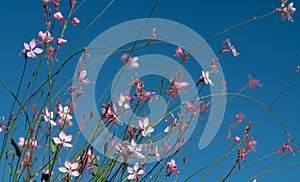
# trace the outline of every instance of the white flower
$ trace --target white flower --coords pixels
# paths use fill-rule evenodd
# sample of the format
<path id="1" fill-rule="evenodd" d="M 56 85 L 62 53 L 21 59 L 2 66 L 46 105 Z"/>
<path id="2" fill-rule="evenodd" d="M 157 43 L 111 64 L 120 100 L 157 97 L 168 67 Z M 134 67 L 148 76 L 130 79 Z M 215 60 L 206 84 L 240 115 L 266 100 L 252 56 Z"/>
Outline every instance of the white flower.
<path id="1" fill-rule="evenodd" d="M 66 142 L 71 142 L 72 138 L 72 135 L 65 135 L 67 134 L 63 131 L 62 130 L 59 134 L 59 137 L 53 137 L 53 139 L 54 143 L 58 145 L 62 145 L 64 147 L 69 148 L 73 147 L 73 145 L 69 143 Z"/>
<path id="2" fill-rule="evenodd" d="M 149 124 L 149 119 L 147 117 L 143 117 L 143 119 L 141 120 L 139 120 L 138 124 L 141 130 L 142 130 L 142 134 L 144 137 L 149 136 L 150 136 L 151 133 L 154 132 L 154 128 L 150 127 Z"/>
<path id="3" fill-rule="evenodd" d="M 202 76 L 204 80 L 205 84 L 208 84 L 212 86 L 213 84 L 214 86 L 214 84 L 210 78 L 209 77 L 209 71 L 205 72 L 202 70 Z"/>
<path id="4" fill-rule="evenodd" d="M 53 120 L 53 112 L 52 111 L 50 112 L 49 113 L 48 108 L 45 109 L 45 114 L 43 115 L 45 123 L 46 122 L 48 122 L 49 121 L 51 125 L 52 126 L 56 126 L 57 125 Z"/>
<path id="5" fill-rule="evenodd" d="M 25 51 L 27 56 L 32 58 L 36 58 L 37 57 L 36 54 L 39 54 L 43 52 L 43 49 L 39 48 L 35 48 L 36 44 L 36 43 L 35 39 L 32 39 L 29 44 L 25 43 L 24 44 Z"/>
<path id="6" fill-rule="evenodd" d="M 58 168 L 60 172 L 67 173 L 67 175 L 76 177 L 79 176 L 79 172 L 75 169 L 77 169 L 79 164 L 78 163 L 78 162 L 71 163 L 73 162 L 71 162 L 66 160 L 64 164 L 66 166 L 64 167 L 60 167 Z"/>
<path id="7" fill-rule="evenodd" d="M 127 170 L 129 174 L 127 178 L 129 179 L 127 180 L 133 180 L 137 178 L 139 179 L 141 177 L 139 176 L 145 173 L 145 170 L 143 169 L 139 169 L 139 164 L 137 163 L 135 163 L 133 167 L 134 168 L 128 167 L 127 166 Z"/>
<path id="8" fill-rule="evenodd" d="M 136 144 L 136 143 L 132 138 L 130 145 L 127 146 L 129 150 L 131 153 L 132 155 L 133 153 L 133 157 L 137 157 L 136 156 L 139 158 L 145 158 L 145 156 L 139 152 L 142 150 L 142 146 L 140 144 Z"/>

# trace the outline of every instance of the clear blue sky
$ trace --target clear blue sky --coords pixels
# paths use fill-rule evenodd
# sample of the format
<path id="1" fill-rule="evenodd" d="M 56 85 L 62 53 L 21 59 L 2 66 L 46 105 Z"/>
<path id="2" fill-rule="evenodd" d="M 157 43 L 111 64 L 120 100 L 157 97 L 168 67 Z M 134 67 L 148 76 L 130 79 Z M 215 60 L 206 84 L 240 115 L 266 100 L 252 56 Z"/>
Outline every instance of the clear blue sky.
<path id="1" fill-rule="evenodd" d="M 269 105 L 279 93 L 296 70 L 296 65 L 300 63 L 300 39 L 299 35 L 300 19 L 299 12 L 295 11 L 293 23 L 280 21 L 280 12 L 268 17 L 235 29 L 209 42 L 212 49 L 218 51 L 224 40 L 229 38 L 241 54 L 237 59 L 230 54 L 219 57 L 227 83 L 228 92 L 236 92 L 248 82 L 247 77 L 249 73 L 260 80 L 264 87 L 253 90 L 248 90 L 243 93 L 256 98 Z M 205 39 L 229 27 L 244 21 L 270 12 L 281 5 L 280 0 L 264 2 L 258 0 L 246 1 L 231 0 L 227 1 L 218 0 L 214 1 L 195 1 L 191 0 L 181 1 L 164 1 L 160 0 L 152 17 L 169 19 L 184 24 L 194 30 Z M 44 30 L 42 15 L 43 11 L 40 1 L 2 1 L 0 8 L 1 22 L 0 47 L 1 58 L 0 65 L 0 77 L 12 90 L 16 91 L 24 62 L 23 57 L 18 55 L 23 48 L 23 42 L 28 42 L 33 38 L 37 38 L 38 30 Z M 90 29 L 77 46 L 77 51 L 87 45 L 97 36 L 108 28 L 123 22 L 134 19 L 147 17 L 154 3 L 153 1 L 140 1 L 136 0 L 128 1 L 116 0 L 110 8 Z M 251 133 L 258 142 L 257 152 L 249 154 L 247 163 L 273 151 L 277 150 L 287 139 L 278 123 L 270 114 L 266 114 L 255 127 Z M 300 80 L 299 75 L 277 103 L 272 108 L 285 124 L 298 145 L 300 141 L 299 123 L 300 113 Z M 230 141 L 220 141 L 225 138 L 227 129 L 223 126 L 217 136 L 215 141 L 202 151 L 197 148 L 197 138 L 190 144 L 184 153 L 188 153 L 187 165 L 180 178 L 185 178 L 194 171 L 220 156 L 232 145 Z M 80 33 L 89 23 L 110 1 L 104 1 L 88 1 L 76 14 L 81 22 L 76 28 L 72 28 L 66 33 L 66 37 L 69 41 L 67 45 L 63 47 L 62 53 L 67 51 Z M 243 112 L 247 114 L 246 121 L 255 120 L 264 109 L 244 99 L 238 98 L 227 104 L 224 122 L 231 123 L 235 122 L 234 113 Z M 245 169 L 230 177 L 229 181 L 244 181 L 250 177 L 261 172 L 280 159 L 283 155 L 278 155 Z M 258 181 L 284 181 L 288 179 L 293 182 L 300 181 L 299 166 L 295 166 L 262 176 Z M 236 152 L 221 163 L 212 174 L 208 176 L 207 181 L 214 181 L 223 177 L 234 163 Z M 0 86 L 0 116 L 7 116 L 13 98 Z M 282 164 L 299 161 L 299 155 L 285 160 Z M 69 68 L 64 70 L 67 74 L 72 74 L 76 64 L 70 63 Z M 192 181 L 196 181 L 206 174 L 207 170 L 194 177 Z M 35 60 L 30 60 L 29 67 L 33 67 Z M 294 1 L 295 7 L 300 7 L 300 2 Z M 233 134 L 239 134 L 237 129 Z M 27 74 L 31 74 L 30 68 Z M 242 165 L 247 164 L 242 161 Z"/>

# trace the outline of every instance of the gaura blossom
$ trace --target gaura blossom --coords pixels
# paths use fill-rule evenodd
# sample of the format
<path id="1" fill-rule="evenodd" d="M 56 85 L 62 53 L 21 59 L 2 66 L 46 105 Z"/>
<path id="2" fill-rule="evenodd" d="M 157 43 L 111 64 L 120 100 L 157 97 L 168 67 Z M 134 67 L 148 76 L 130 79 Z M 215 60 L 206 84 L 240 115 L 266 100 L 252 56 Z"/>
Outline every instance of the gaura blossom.
<path id="1" fill-rule="evenodd" d="M 68 42 L 67 41 L 67 40 L 62 38 L 58 38 L 56 42 L 58 46 L 59 45 L 60 46 Z"/>
<path id="2" fill-rule="evenodd" d="M 289 144 L 289 141 L 288 141 L 286 142 L 285 142 L 282 148 L 278 149 L 277 153 L 281 153 L 281 151 L 284 155 L 285 158 L 286 155 L 286 150 L 289 150 L 294 156 L 294 152 L 292 148 Z"/>
<path id="3" fill-rule="evenodd" d="M 238 125 L 239 124 L 245 119 L 246 115 L 247 114 L 244 114 L 240 112 L 241 113 L 236 114 L 235 116 L 237 120 L 236 120 L 235 124 Z"/>
<path id="4" fill-rule="evenodd" d="M 64 106 L 64 107 L 60 104 L 59 103 L 58 110 L 58 114 L 60 118 L 58 122 L 60 126 L 61 125 L 65 123 L 70 126 L 72 126 L 73 122 L 72 124 L 72 118 L 73 118 L 70 114 L 71 110 L 70 112 L 70 107 L 68 106 Z"/>
<path id="5" fill-rule="evenodd" d="M 217 65 L 219 61 L 217 56 L 215 60 L 213 59 L 212 58 L 211 72 L 216 74 L 217 73 L 220 71 L 218 70 Z"/>
<path id="6" fill-rule="evenodd" d="M 145 156 L 139 152 L 143 151 L 142 150 L 142 146 L 139 144 L 135 144 L 137 143 L 133 140 L 135 139 L 132 139 L 130 144 L 128 145 L 127 146 L 130 153 L 130 156 L 134 158 L 136 157 L 141 158 L 145 158 Z"/>
<path id="7" fill-rule="evenodd" d="M 132 167 L 127 167 L 127 170 L 129 174 L 127 178 L 129 180 L 133 180 L 135 179 L 140 180 L 140 176 L 145 173 L 145 170 L 140 168 L 138 163 L 135 163 L 132 169 Z"/>
<path id="8" fill-rule="evenodd" d="M 251 137 L 247 136 L 246 138 L 245 145 L 244 150 L 245 148 L 245 153 L 251 152 L 249 151 L 255 152 L 256 150 L 257 141 L 255 141 L 253 137 Z"/>
<path id="9" fill-rule="evenodd" d="M 169 133 L 173 127 L 175 127 L 179 128 L 180 131 L 183 132 L 187 126 L 187 124 L 182 122 L 177 123 L 177 119 L 174 117 L 173 113 L 171 113 L 171 117 L 166 119 L 167 120 L 165 120 L 168 125 L 164 130 L 164 132 L 165 132 Z M 179 113 L 178 115 L 180 115 Z"/>
<path id="10" fill-rule="evenodd" d="M 40 31 L 38 32 L 38 36 L 42 41 L 42 42 L 46 44 L 52 42 L 54 38 L 52 37 L 49 31 L 44 32 Z"/>
<path id="11" fill-rule="evenodd" d="M 174 173 L 175 175 L 179 174 L 179 171 L 177 171 L 177 167 L 176 163 L 174 159 L 170 159 L 172 160 L 169 162 L 167 162 L 167 164 L 166 175 L 169 176 L 172 174 L 170 173 Z"/>
<path id="12" fill-rule="evenodd" d="M 78 162 L 75 162 L 73 163 L 67 160 L 66 160 L 64 164 L 64 167 L 59 167 L 58 170 L 63 173 L 68 173 L 66 174 L 70 177 L 75 176 L 73 177 L 77 177 L 79 176 L 79 172 L 76 170 L 78 167 Z"/>
<path id="13" fill-rule="evenodd" d="M 231 43 L 229 39 L 227 38 L 223 43 L 223 47 L 221 48 L 219 52 L 222 52 L 223 54 L 228 52 L 232 52 L 232 54 L 236 57 L 240 56 L 239 55 L 239 54 L 236 49 Z M 227 46 L 228 44 L 228 48 Z"/>
<path id="14" fill-rule="evenodd" d="M 261 85 L 259 80 L 257 79 L 253 79 L 251 75 L 249 75 L 248 78 L 249 81 L 248 86 L 249 88 L 254 89 L 257 87 L 262 87 L 262 85 Z"/>
<path id="15" fill-rule="evenodd" d="M 202 70 L 202 74 L 200 78 L 199 82 L 204 82 L 206 84 L 210 84 L 208 85 L 213 86 L 214 84 L 210 78 L 209 77 L 210 74 L 209 71 L 206 71 L 206 72 Z"/>
<path id="16" fill-rule="evenodd" d="M 154 132 L 154 127 L 153 129 L 150 125 L 149 127 L 149 121 L 148 117 L 143 117 L 142 119 L 138 121 L 139 129 L 140 129 L 142 134 L 144 137 L 149 136 L 150 136 L 151 133 Z"/>
<path id="17" fill-rule="evenodd" d="M 46 107 L 45 112 L 43 116 L 45 122 L 49 122 L 51 126 L 56 126 L 57 125 L 53 119 L 53 115 L 54 116 L 52 111 L 50 112 L 48 111 L 48 107 L 47 109 Z"/>
<path id="18" fill-rule="evenodd" d="M 184 53 L 181 47 L 178 47 L 175 51 L 175 55 L 179 57 L 181 57 L 182 61 L 181 59 L 181 63 L 184 63 L 188 58 L 188 54 L 185 50 Z"/>
<path id="19" fill-rule="evenodd" d="M 293 15 L 296 10 L 295 6 L 294 8 L 293 6 L 293 2 L 292 2 L 287 6 L 289 7 L 280 8 L 276 8 L 275 11 L 280 12 L 282 13 L 281 18 L 282 21 L 285 21 L 287 18 L 289 22 L 293 22 L 293 19 L 291 15 L 292 13 Z M 284 2 L 283 7 L 285 4 Z"/>
<path id="20" fill-rule="evenodd" d="M 35 39 L 32 39 L 29 44 L 25 43 L 24 44 L 24 48 L 25 48 L 22 52 L 28 57 L 32 58 L 36 58 L 37 57 L 36 54 L 39 54 L 43 52 L 43 49 L 39 48 L 34 48 L 36 47 L 36 43 Z"/>
<path id="21" fill-rule="evenodd" d="M 63 24 L 64 22 L 64 18 L 61 12 L 57 12 L 54 14 L 53 15 L 54 20 L 58 21 L 62 21 Z"/>
<path id="22" fill-rule="evenodd" d="M 72 20 L 72 24 L 75 26 L 80 23 L 80 20 L 77 18 L 73 18 Z"/>
<path id="23" fill-rule="evenodd" d="M 19 137 L 19 139 L 18 146 L 23 147 L 25 146 L 34 148 L 38 146 L 38 143 L 36 139 L 35 138 L 31 138 L 28 143 L 27 140 L 26 142 L 24 137 Z"/>
<path id="24" fill-rule="evenodd" d="M 240 141 L 240 137 L 236 136 L 233 138 L 234 143 L 235 142 L 236 142 Z"/>
<path id="25" fill-rule="evenodd" d="M 247 153 L 246 153 L 244 149 L 240 149 L 240 146 L 238 149 L 238 156 L 237 161 L 239 169 L 240 169 L 240 160 L 246 161 L 246 157 L 245 157 Z"/>
<path id="26" fill-rule="evenodd" d="M 124 54 L 121 56 L 121 60 L 129 66 L 127 67 L 134 69 L 134 68 L 138 68 L 139 66 L 138 62 L 136 61 L 138 61 L 138 57 L 136 56 L 132 58 L 131 56 L 130 58 L 128 54 Z"/>
<path id="27" fill-rule="evenodd" d="M 60 147 L 62 146 L 66 148 L 70 148 L 74 146 L 73 145 L 69 143 L 66 142 L 71 142 L 72 140 L 72 135 L 65 135 L 67 134 L 63 131 L 60 132 L 58 137 L 53 137 L 53 139 L 52 139 L 54 143 Z"/>

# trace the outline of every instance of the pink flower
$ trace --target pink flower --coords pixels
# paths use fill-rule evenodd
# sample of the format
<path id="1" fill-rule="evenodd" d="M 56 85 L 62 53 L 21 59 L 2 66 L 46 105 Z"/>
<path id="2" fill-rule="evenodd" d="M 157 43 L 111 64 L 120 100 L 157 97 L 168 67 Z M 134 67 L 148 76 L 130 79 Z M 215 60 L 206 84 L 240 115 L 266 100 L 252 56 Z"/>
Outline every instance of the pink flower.
<path id="1" fill-rule="evenodd" d="M 238 155 L 237 162 L 240 170 L 240 160 L 246 161 L 246 156 L 245 158 L 246 154 L 246 153 L 244 149 L 241 150 L 239 146 L 238 151 Z"/>
<path id="2" fill-rule="evenodd" d="M 102 114 L 101 120 L 108 119 L 112 124 L 114 120 L 115 121 L 120 125 L 123 125 L 123 123 L 116 114 L 115 111 L 114 105 L 112 108 L 110 104 L 106 104 L 108 105 L 103 105 L 102 110 L 103 116 Z"/>
<path id="3" fill-rule="evenodd" d="M 259 80 L 257 79 L 253 79 L 251 75 L 249 75 L 248 78 L 249 81 L 248 86 L 249 88 L 254 89 L 258 86 L 258 87 L 262 87 L 262 85 L 261 85 Z"/>
<path id="4" fill-rule="evenodd" d="M 291 14 L 295 14 L 294 13 L 296 10 L 297 9 L 293 7 L 293 2 L 292 2 L 288 5 L 287 9 L 286 7 L 284 8 L 276 8 L 276 10 L 274 10 L 282 13 L 281 18 L 282 21 L 285 21 L 287 18 L 289 22 L 293 22 L 293 20 Z M 282 3 L 283 7 L 285 4 L 286 3 Z"/>
<path id="5" fill-rule="evenodd" d="M 289 150 L 294 156 L 294 152 L 292 148 L 289 144 L 289 141 L 288 141 L 286 142 L 285 142 L 282 148 L 278 149 L 278 152 L 277 153 L 283 152 L 281 153 L 285 154 L 283 155 L 286 156 L 286 152 L 284 151 Z"/>
<path id="6" fill-rule="evenodd" d="M 58 38 L 56 42 L 58 46 L 59 45 L 60 46 L 68 42 L 67 41 L 67 40 L 62 38 Z"/>
<path id="7" fill-rule="evenodd" d="M 182 48 L 180 47 L 178 47 L 175 51 L 175 55 L 179 57 L 181 57 L 182 61 L 181 59 L 181 63 L 184 63 L 188 58 L 188 53 L 187 52 L 183 52 Z"/>
<path id="8" fill-rule="evenodd" d="M 72 124 L 72 118 L 73 118 L 70 114 L 70 107 L 68 106 L 63 107 L 61 104 L 59 104 L 58 109 L 58 114 L 60 118 L 58 122 L 60 126 L 61 125 L 65 123 L 66 123 L 71 126 L 72 126 L 73 122 Z"/>
<path id="9" fill-rule="evenodd" d="M 67 134 L 63 131 L 60 132 L 58 137 L 53 137 L 53 141 L 56 145 L 66 147 L 64 148 L 69 148 L 73 147 L 73 145 L 69 143 L 66 142 L 71 142 L 72 140 L 72 135 L 65 135 Z"/>
<path id="10" fill-rule="evenodd" d="M 57 125 L 53 120 L 53 116 L 54 116 L 52 111 L 50 112 L 48 111 L 48 107 L 47 109 L 46 107 L 45 112 L 43 116 L 45 122 L 48 122 L 49 121 L 51 126 L 56 126 Z"/>
<path id="11" fill-rule="evenodd" d="M 231 43 L 229 39 L 227 38 L 223 43 L 223 47 L 221 48 L 219 52 L 222 52 L 223 54 L 227 52 L 232 52 L 232 53 L 235 57 L 239 56 L 239 54 L 236 49 Z M 228 44 L 228 48 L 226 48 L 227 46 Z"/>
<path id="12" fill-rule="evenodd" d="M 35 58 L 37 57 L 36 54 L 39 54 L 43 52 L 43 49 L 39 48 L 34 48 L 36 47 L 36 43 L 35 39 L 32 39 L 29 44 L 25 43 L 24 44 L 24 49 L 25 47 L 24 51 L 21 51 L 25 53 L 23 54 L 26 54 L 27 57 Z"/>
<path id="13" fill-rule="evenodd" d="M 25 146 L 34 148 L 38 146 L 38 143 L 36 139 L 34 138 L 32 138 L 28 141 L 30 142 L 25 141 L 24 137 L 19 137 L 19 139 L 18 146 L 23 147 Z"/>
<path id="14" fill-rule="evenodd" d="M 211 72 L 216 74 L 216 73 L 220 72 L 219 71 L 217 67 L 217 65 L 219 61 L 218 62 L 218 58 L 217 56 L 215 60 L 213 59 L 212 58 Z"/>
<path id="15" fill-rule="evenodd" d="M 142 150 L 142 146 L 139 144 L 135 144 L 137 143 L 133 140 L 135 139 L 132 139 L 130 144 L 128 145 L 127 146 L 131 155 L 131 157 L 135 158 L 136 157 L 141 158 L 145 158 L 145 156 L 139 152 L 143 151 Z"/>
<path id="16" fill-rule="evenodd" d="M 138 57 L 129 57 L 129 56 L 128 54 L 124 54 L 121 56 L 121 60 L 129 66 L 129 68 L 133 68 L 131 69 L 138 68 L 139 66 L 139 65 L 137 61 L 138 61 Z"/>
<path id="17" fill-rule="evenodd" d="M 80 20 L 77 18 L 73 18 L 72 20 L 72 24 L 75 26 L 80 23 Z"/>
<path id="18" fill-rule="evenodd" d="M 39 31 L 38 34 L 38 36 L 43 42 L 44 43 L 46 44 L 52 42 L 54 38 L 52 37 L 49 31 L 46 31 L 45 33 L 41 31 Z"/>
<path id="19" fill-rule="evenodd" d="M 241 113 L 239 113 L 235 115 L 237 120 L 236 120 L 235 124 L 238 125 L 239 124 L 245 119 L 246 115 L 247 114 L 244 114 L 240 112 Z"/>
<path id="20" fill-rule="evenodd" d="M 127 167 L 127 170 L 129 174 L 127 178 L 129 179 L 127 180 L 132 180 L 137 179 L 139 180 L 141 175 L 145 173 L 145 170 L 143 169 L 138 169 L 140 168 L 138 163 L 135 163 L 132 169 L 132 167 Z"/>
<path id="21" fill-rule="evenodd" d="M 182 122 L 181 121 L 178 125 L 177 120 L 176 118 L 175 120 L 173 113 L 171 113 L 171 118 L 167 118 L 166 121 L 166 123 L 170 126 L 168 126 L 164 129 L 164 133 L 165 132 L 169 133 L 171 129 L 175 126 L 175 127 L 179 128 L 180 131 L 183 132 L 187 126 L 187 124 Z"/>
<path id="22" fill-rule="evenodd" d="M 140 119 L 138 123 L 139 127 L 139 128 L 142 132 L 142 134 L 144 137 L 149 136 L 150 136 L 151 133 L 154 132 L 154 128 L 150 127 L 149 124 L 149 119 L 147 117 L 143 117 L 141 121 Z"/>
<path id="23" fill-rule="evenodd" d="M 19 137 L 19 139 L 18 146 L 22 147 L 26 145 L 26 143 L 24 137 Z"/>
<path id="24" fill-rule="evenodd" d="M 66 160 L 64 164 L 64 167 L 59 167 L 58 170 L 63 173 L 67 173 L 68 176 L 73 177 L 71 176 L 77 177 L 79 176 L 79 172 L 75 169 L 77 169 L 79 164 L 77 163 L 79 162 L 75 162 L 73 163 L 67 160 Z"/>
<path id="25" fill-rule="evenodd" d="M 255 141 L 253 137 L 248 137 L 247 135 L 245 143 L 245 153 L 251 152 L 249 151 L 255 152 L 256 150 L 257 141 Z"/>
<path id="26" fill-rule="evenodd" d="M 191 112 L 195 110 L 195 108 L 192 104 L 191 102 L 187 101 L 182 103 L 186 105 L 185 111 L 186 110 L 187 112 Z"/>
<path id="27" fill-rule="evenodd" d="M 56 53 L 57 53 L 57 49 L 52 47 L 51 45 L 48 49 L 48 51 L 47 56 L 49 60 L 53 60 L 55 52 Z"/>
<path id="28" fill-rule="evenodd" d="M 180 173 L 177 171 L 177 167 L 176 163 L 174 159 L 170 159 L 172 160 L 169 162 L 167 162 L 167 166 L 166 173 L 168 177 L 169 175 L 170 177 L 171 173 L 177 174 L 176 175 Z"/>
<path id="29" fill-rule="evenodd" d="M 62 21 L 63 24 L 64 22 L 64 18 L 61 12 L 57 12 L 54 14 L 53 15 L 54 20 L 58 21 Z"/>

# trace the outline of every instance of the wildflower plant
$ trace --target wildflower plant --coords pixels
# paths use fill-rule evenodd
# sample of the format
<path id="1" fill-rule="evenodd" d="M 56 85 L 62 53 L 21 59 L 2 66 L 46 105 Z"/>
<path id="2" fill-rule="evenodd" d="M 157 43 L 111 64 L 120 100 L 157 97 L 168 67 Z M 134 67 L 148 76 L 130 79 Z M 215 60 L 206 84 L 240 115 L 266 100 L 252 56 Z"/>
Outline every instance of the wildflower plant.
<path id="1" fill-rule="evenodd" d="M 92 11 L 83 13 L 89 1 L 79 1 L 41 0 L 39 15 L 42 23 L 36 25 L 34 32 L 24 40 L 12 40 L 20 43 L 19 51 L 23 67 L 17 90 L 9 88 L 12 84 L 0 78 L 0 85 L 4 93 L 13 99 L 9 102 L 3 98 L 3 107 L 11 109 L 5 113 L 6 109 L 1 110 L 0 133 L 1 140 L 0 145 L 0 178 L 4 181 L 197 181 L 224 181 L 232 179 L 239 181 L 257 181 L 283 168 L 299 168 L 299 150 L 297 145 L 299 134 L 290 122 L 282 119 L 272 108 L 286 92 L 294 86 L 300 69 L 295 63 L 294 74 L 287 80 L 282 71 L 278 80 L 272 77 L 272 93 L 276 92 L 275 98 L 261 100 L 260 94 L 266 85 L 271 84 L 263 79 L 269 74 L 262 75 L 256 74 L 258 68 L 242 65 L 247 56 L 254 54 L 257 49 L 245 46 L 244 40 L 236 37 L 234 32 L 263 21 L 280 22 L 275 14 L 280 14 L 282 22 L 288 19 L 288 23 L 297 23 L 296 3 L 285 0 L 274 4 L 269 13 L 240 22 L 236 22 L 228 28 L 205 39 L 183 23 L 154 17 L 153 13 L 161 4 L 154 0 L 149 14 L 144 14 L 147 18 L 135 19 L 118 24 L 100 32 L 99 36 L 92 31 L 110 10 L 115 2 L 111 0 L 104 8 L 102 3 L 96 5 L 103 9 L 95 15 Z M 284 54 L 291 49 L 280 37 L 275 40 Z M 246 72 L 237 78 L 227 80 L 225 76 L 242 72 Z M 87 41 L 89 34 L 93 34 L 93 41 Z M 294 65 L 287 60 L 281 64 Z M 268 69 L 272 69 L 272 63 L 268 63 Z M 264 55 L 269 51 L 258 52 Z M 249 36 L 242 33 L 241 37 Z M 287 85 L 281 85 L 285 80 Z M 235 84 L 241 87 L 237 90 Z M 284 104 L 281 108 L 289 107 Z M 264 116 L 268 113 L 271 117 Z M 279 26 L 290 26 L 283 24 Z"/>

